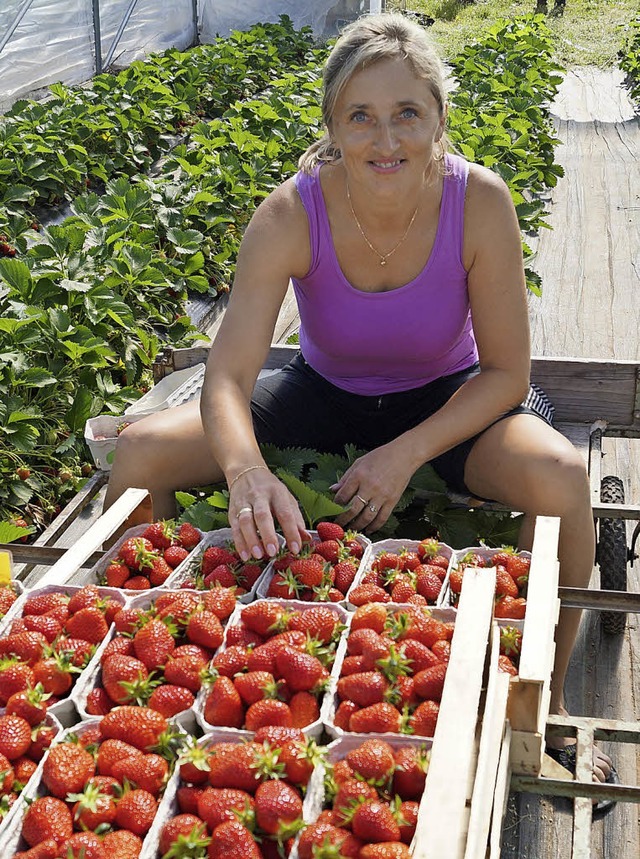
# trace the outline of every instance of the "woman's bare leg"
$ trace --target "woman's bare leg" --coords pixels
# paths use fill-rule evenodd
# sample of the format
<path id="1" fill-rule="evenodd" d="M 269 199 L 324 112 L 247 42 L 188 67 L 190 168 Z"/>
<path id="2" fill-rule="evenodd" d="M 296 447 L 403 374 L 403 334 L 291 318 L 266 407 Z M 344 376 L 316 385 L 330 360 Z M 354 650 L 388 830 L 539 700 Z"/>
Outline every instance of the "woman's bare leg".
<path id="1" fill-rule="evenodd" d="M 118 438 L 115 457 L 104 505 L 106 510 L 128 487 L 148 488 L 152 496 L 155 518 L 170 518 L 175 515 L 174 491 L 222 481 L 223 475 L 213 457 L 204 435 L 198 402 L 192 402 L 156 413 L 128 426 Z"/>
<path id="2" fill-rule="evenodd" d="M 521 548 L 530 548 L 535 514 L 561 517 L 559 545 L 560 581 L 561 586 L 588 588 L 595 557 L 595 535 L 588 477 L 583 460 L 570 442 L 538 418 L 530 415 L 516 415 L 501 421 L 486 431 L 475 444 L 468 458 L 465 470 L 465 481 L 472 492 L 484 497 L 492 498 L 526 514 L 520 538 Z M 557 627 L 555 665 L 552 679 L 550 710 L 556 714 L 564 714 L 564 684 L 581 617 L 581 611 L 562 609 Z M 608 775 L 608 758 L 597 764 L 601 774 Z"/>

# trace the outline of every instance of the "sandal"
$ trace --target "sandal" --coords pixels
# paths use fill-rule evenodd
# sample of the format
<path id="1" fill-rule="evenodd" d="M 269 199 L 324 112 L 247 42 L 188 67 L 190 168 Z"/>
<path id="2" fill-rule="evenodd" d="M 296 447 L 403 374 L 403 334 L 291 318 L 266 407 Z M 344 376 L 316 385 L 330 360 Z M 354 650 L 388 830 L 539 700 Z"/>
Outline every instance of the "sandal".
<path id="1" fill-rule="evenodd" d="M 554 748 L 547 745 L 545 749 L 545 753 L 570 772 L 575 778 L 576 767 L 577 744 L 573 743 L 560 748 Z M 601 800 L 594 804 L 592 814 L 593 818 L 600 818 L 608 812 L 616 805 L 616 801 L 612 799 Z M 603 784 L 620 784 L 620 779 L 616 770 L 612 765 L 609 775 Z"/>

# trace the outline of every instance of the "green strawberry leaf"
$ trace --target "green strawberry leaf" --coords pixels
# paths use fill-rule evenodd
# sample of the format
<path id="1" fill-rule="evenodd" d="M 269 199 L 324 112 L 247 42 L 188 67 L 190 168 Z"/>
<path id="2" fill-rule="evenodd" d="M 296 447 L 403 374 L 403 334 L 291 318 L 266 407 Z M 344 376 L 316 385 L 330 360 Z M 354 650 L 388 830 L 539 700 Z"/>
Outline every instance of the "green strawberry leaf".
<path id="1" fill-rule="evenodd" d="M 326 518 L 330 518 L 345 512 L 346 508 L 336 503 L 331 499 L 307 485 L 293 475 L 283 469 L 277 469 L 276 474 L 298 500 L 307 524 L 312 530 L 316 523 Z"/>

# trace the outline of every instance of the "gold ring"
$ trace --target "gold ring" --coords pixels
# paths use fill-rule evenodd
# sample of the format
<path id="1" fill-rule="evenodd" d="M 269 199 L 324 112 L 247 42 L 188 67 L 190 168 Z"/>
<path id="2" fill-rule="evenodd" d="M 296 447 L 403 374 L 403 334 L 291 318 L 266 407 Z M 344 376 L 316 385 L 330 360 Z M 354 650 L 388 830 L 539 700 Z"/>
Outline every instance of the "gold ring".
<path id="1" fill-rule="evenodd" d="M 362 502 L 366 507 L 368 503 L 368 501 L 361 496 L 357 494 L 356 493 L 355 498 L 356 498 Z"/>
<path id="2" fill-rule="evenodd" d="M 253 508 L 250 506 L 246 506 L 242 508 L 237 512 L 236 517 L 237 518 L 239 519 L 242 514 L 247 513 L 247 512 L 252 514 L 253 516 Z"/>

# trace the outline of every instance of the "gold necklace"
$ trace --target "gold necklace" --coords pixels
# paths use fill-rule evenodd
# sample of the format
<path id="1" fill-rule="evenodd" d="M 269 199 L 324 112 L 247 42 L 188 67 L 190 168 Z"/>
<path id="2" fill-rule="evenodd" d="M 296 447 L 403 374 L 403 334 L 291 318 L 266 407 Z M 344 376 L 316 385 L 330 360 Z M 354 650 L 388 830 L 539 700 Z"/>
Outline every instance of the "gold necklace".
<path id="1" fill-rule="evenodd" d="M 379 257 L 381 267 L 386 265 L 388 258 L 392 256 L 406 239 L 418 213 L 419 202 L 403 235 L 394 247 L 388 253 L 384 254 L 377 250 L 370 241 L 363 229 L 353 207 L 348 182 L 346 184 L 346 193 L 352 216 L 361 234 L 367 245 L 374 254 Z"/>

